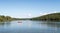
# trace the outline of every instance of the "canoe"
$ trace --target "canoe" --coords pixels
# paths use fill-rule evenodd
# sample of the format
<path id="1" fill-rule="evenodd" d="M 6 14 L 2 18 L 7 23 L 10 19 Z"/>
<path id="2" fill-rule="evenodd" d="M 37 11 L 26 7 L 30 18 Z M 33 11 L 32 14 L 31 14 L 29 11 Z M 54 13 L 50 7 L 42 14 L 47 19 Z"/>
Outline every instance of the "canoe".
<path id="1" fill-rule="evenodd" d="M 21 23 L 23 22 L 19 22 L 17 23 Z"/>

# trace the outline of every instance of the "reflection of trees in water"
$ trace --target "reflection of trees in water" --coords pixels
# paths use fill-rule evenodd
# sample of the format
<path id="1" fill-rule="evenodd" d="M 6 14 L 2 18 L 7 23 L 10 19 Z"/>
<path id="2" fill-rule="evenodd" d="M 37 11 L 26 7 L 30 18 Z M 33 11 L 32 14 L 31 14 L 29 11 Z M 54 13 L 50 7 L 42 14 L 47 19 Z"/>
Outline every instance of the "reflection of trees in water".
<path id="1" fill-rule="evenodd" d="M 43 26 L 43 24 L 49 26 L 49 27 L 53 27 L 60 28 L 60 21 L 40 21 L 43 22 L 38 24 L 42 24 Z"/>
<path id="2" fill-rule="evenodd" d="M 4 26 L 5 24 L 5 22 L 0 22 L 0 26 Z"/>
<path id="3" fill-rule="evenodd" d="M 37 21 L 39 22 L 35 21 L 38 23 L 35 24 L 42 25 L 46 25 L 50 27 L 55 27 L 60 28 L 60 21 Z"/>
<path id="4" fill-rule="evenodd" d="M 0 26 L 9 26 L 11 23 L 12 22 L 0 22 Z"/>
<path id="5" fill-rule="evenodd" d="M 46 23 L 48 26 L 60 28 L 60 23 L 58 22 L 53 22 L 49 23 Z"/>

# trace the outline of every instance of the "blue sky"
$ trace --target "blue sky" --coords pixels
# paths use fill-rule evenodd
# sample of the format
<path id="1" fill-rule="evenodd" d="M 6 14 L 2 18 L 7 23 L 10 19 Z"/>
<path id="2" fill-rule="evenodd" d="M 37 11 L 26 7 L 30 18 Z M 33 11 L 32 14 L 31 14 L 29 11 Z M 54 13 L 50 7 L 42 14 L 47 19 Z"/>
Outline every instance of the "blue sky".
<path id="1" fill-rule="evenodd" d="M 0 15 L 4 15 L 18 18 L 26 18 L 35 17 L 47 14 L 51 13 L 60 12 L 60 0 L 0 0 Z"/>

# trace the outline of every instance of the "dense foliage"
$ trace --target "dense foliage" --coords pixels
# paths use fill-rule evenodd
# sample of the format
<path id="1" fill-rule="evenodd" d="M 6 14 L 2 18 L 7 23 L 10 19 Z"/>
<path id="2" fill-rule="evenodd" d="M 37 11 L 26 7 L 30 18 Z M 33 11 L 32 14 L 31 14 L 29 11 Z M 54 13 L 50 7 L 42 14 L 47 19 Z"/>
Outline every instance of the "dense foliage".
<path id="1" fill-rule="evenodd" d="M 15 20 L 28 20 L 30 18 L 13 18 L 9 16 L 0 15 L 0 22 L 10 21 Z"/>
<path id="2" fill-rule="evenodd" d="M 50 14 L 38 17 L 30 19 L 33 20 L 48 20 L 55 21 L 53 20 L 58 21 L 60 21 L 60 13 L 54 13 Z"/>
<path id="3" fill-rule="evenodd" d="M 1 23 L 3 21 L 9 21 L 13 19 L 9 16 L 6 16 L 0 15 L 0 19 Z"/>

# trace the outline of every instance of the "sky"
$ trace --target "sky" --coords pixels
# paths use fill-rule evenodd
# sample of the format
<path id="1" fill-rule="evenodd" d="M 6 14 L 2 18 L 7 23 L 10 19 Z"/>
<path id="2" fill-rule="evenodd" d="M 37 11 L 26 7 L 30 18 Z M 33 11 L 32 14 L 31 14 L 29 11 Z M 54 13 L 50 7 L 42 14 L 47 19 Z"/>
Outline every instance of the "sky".
<path id="1" fill-rule="evenodd" d="M 60 0 L 0 0 L 0 15 L 11 16 L 11 17 L 20 18 L 27 18 L 36 17 L 48 14 L 53 13 L 60 12 Z"/>

